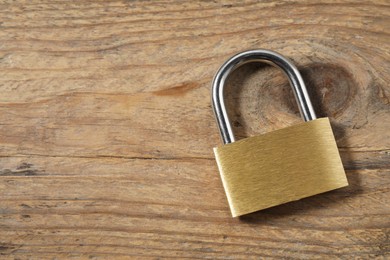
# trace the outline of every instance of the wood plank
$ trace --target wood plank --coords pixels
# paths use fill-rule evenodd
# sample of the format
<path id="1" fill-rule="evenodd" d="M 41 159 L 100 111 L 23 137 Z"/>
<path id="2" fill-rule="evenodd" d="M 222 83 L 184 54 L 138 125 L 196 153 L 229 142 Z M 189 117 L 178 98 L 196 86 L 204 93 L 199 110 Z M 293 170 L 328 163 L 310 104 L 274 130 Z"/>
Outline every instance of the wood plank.
<path id="1" fill-rule="evenodd" d="M 225 203 L 225 199 L 218 178 L 207 170 L 210 166 L 198 166 L 195 170 L 206 173 L 197 176 L 181 170 L 182 174 L 176 176 L 176 182 L 171 181 L 164 176 L 152 173 L 153 178 L 142 178 L 145 172 L 133 167 L 130 174 L 115 177 L 109 176 L 62 177 L 46 176 L 25 177 L 3 176 L 1 190 L 5 191 L 2 197 L 1 228 L 5 244 L 12 245 L 17 254 L 30 250 L 37 253 L 47 250 L 56 250 L 61 244 L 64 253 L 81 252 L 89 247 L 94 247 L 97 239 L 114 244 L 110 249 L 106 248 L 103 253 L 122 253 L 133 248 L 137 251 L 137 242 L 146 249 L 151 248 L 163 256 L 169 256 L 168 252 L 162 252 L 167 245 L 159 235 L 164 235 L 173 244 L 179 243 L 172 237 L 177 236 L 201 247 L 210 247 L 211 257 L 223 247 L 226 253 L 244 257 L 247 252 L 245 246 L 252 248 L 257 253 L 272 251 L 274 257 L 283 256 L 285 253 L 310 257 L 322 252 L 329 255 L 355 255 L 368 256 L 375 253 L 384 253 L 386 249 L 388 226 L 388 211 L 386 199 L 388 192 L 388 172 L 373 170 L 349 171 L 348 176 L 351 185 L 347 188 L 259 212 L 240 219 L 232 219 Z M 84 237 L 87 248 L 75 249 L 68 235 L 75 240 Z M 171 248 L 181 250 L 180 258 L 197 251 L 193 248 L 183 248 L 177 245 Z M 125 237 L 123 242 L 125 249 L 115 243 L 117 233 Z M 181 163 L 164 161 L 164 164 L 172 165 Z M 329 236 L 340 242 L 336 245 L 333 240 L 329 240 Z M 226 249 L 229 245 L 228 241 L 233 243 L 232 248 Z M 207 176 L 215 177 L 205 182 Z M 215 254 L 215 257 L 223 257 L 223 254 Z M 100 231 L 106 235 L 96 236 Z M 190 185 L 188 177 L 194 179 Z M 188 166 L 180 168 L 193 170 Z M 144 166 L 152 168 L 154 164 Z M 219 188 L 209 191 L 214 186 Z M 200 198 L 196 193 L 203 194 Z M 177 188 L 177 183 L 183 184 Z"/>
<path id="2" fill-rule="evenodd" d="M 390 258 L 390 181 L 390 89 L 389 84 L 390 50 L 390 6 L 388 1 L 266 1 L 203 1 L 181 2 L 173 0 L 161 2 L 127 1 L 0 1 L 0 259 L 129 259 L 184 258 L 239 259 L 284 258 L 315 259 Z M 238 219 L 231 218 L 212 150 L 220 141 L 210 103 L 210 86 L 214 73 L 227 58 L 241 50 L 264 48 L 277 51 L 293 60 L 301 72 L 318 115 L 330 118 L 350 186 L 341 189 L 251 214 Z M 226 100 L 237 138 L 243 138 L 289 126 L 301 121 L 288 81 L 281 72 L 267 66 L 253 64 L 237 69 L 228 82 Z"/>

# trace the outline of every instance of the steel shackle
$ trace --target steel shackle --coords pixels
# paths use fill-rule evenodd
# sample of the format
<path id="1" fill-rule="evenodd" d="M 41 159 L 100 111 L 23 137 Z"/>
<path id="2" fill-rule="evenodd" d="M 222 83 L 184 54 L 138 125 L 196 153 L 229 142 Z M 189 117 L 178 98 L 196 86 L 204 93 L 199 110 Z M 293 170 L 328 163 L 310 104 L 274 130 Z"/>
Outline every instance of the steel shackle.
<path id="1" fill-rule="evenodd" d="M 269 50 L 261 49 L 242 52 L 235 55 L 225 62 L 220 68 L 213 79 L 212 88 L 212 104 L 222 139 L 224 144 L 235 142 L 235 139 L 224 102 L 224 87 L 227 79 L 231 72 L 243 65 L 247 63 L 257 62 L 266 63 L 279 68 L 286 74 L 293 89 L 294 95 L 299 107 L 300 113 L 305 122 L 316 119 L 316 116 L 310 100 L 303 80 L 297 68 L 288 59 L 277 53 Z"/>

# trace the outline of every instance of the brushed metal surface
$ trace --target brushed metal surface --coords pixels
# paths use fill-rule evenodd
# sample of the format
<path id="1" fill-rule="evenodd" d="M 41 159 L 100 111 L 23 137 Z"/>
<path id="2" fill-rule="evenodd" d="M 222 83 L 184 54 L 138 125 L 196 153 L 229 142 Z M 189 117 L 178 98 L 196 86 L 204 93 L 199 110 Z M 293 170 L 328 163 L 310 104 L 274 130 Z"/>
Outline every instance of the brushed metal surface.
<path id="1" fill-rule="evenodd" d="M 349 185 L 341 161 L 328 117 L 314 120 L 261 135 L 248 138 L 214 148 L 216 159 L 233 218 L 235 217 L 267 208 L 346 186 Z"/>

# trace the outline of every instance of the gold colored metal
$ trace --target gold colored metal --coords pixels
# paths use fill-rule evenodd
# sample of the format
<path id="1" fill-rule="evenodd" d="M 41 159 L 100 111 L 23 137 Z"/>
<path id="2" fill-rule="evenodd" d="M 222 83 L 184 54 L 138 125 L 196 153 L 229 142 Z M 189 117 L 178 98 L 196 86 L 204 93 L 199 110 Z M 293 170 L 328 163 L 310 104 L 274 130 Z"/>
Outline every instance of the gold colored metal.
<path id="1" fill-rule="evenodd" d="M 261 135 L 248 138 L 214 148 L 216 159 L 233 218 L 235 217 L 267 208 L 346 186 L 348 184 L 330 124 L 329 118 L 321 118 Z"/>

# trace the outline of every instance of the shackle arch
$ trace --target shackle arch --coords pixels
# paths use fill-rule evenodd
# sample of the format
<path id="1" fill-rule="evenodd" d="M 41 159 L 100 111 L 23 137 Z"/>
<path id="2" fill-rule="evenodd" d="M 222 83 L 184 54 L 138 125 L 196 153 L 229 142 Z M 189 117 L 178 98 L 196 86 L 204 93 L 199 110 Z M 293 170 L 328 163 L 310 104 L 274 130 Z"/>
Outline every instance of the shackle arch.
<path id="1" fill-rule="evenodd" d="M 266 63 L 281 69 L 286 74 L 293 89 L 294 95 L 299 107 L 300 113 L 305 122 L 316 119 L 316 116 L 310 100 L 303 80 L 297 68 L 288 59 L 277 53 L 269 50 L 260 49 L 243 52 L 235 55 L 225 62 L 220 68 L 213 79 L 212 88 L 212 104 L 214 112 L 220 132 L 220 134 L 224 144 L 235 142 L 235 139 L 229 118 L 227 114 L 224 99 L 224 89 L 226 81 L 232 71 L 245 64 L 255 62 Z"/>

